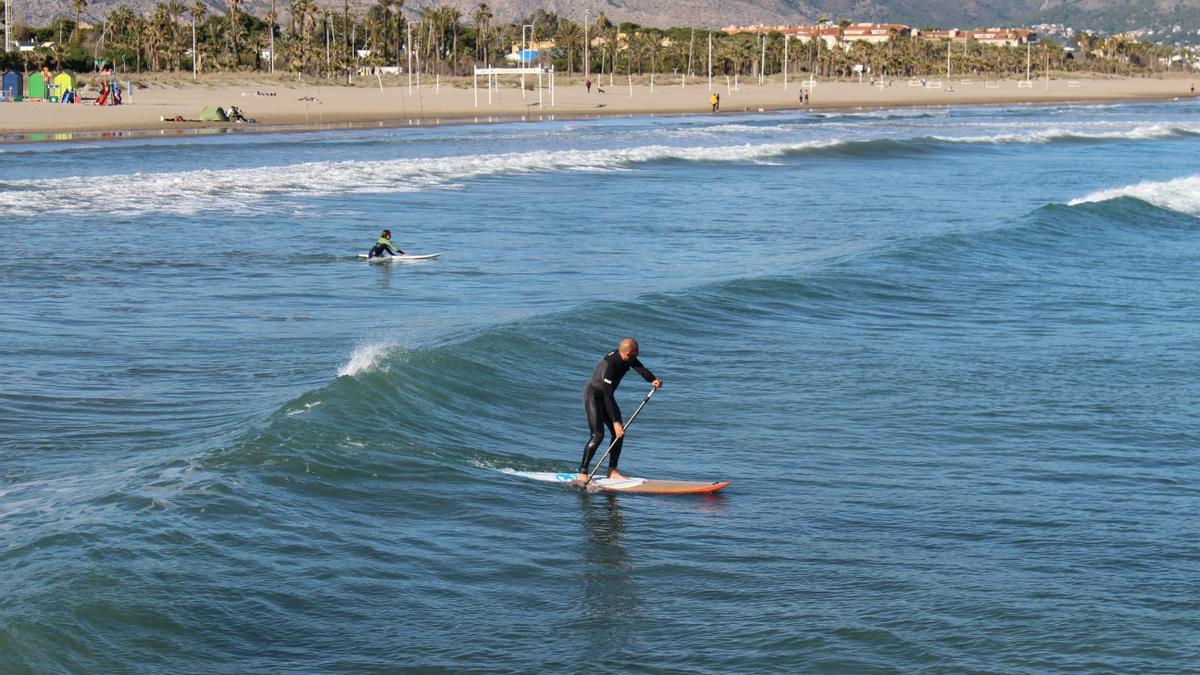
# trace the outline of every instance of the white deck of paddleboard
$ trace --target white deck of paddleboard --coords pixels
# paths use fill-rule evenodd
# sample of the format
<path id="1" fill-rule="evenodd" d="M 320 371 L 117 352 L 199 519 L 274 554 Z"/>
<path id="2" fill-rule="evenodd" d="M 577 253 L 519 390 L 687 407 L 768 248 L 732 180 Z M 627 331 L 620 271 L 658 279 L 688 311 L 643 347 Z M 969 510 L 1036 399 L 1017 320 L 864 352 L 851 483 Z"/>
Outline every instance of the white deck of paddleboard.
<path id="1" fill-rule="evenodd" d="M 439 257 L 441 253 L 437 253 L 416 255 L 410 254 L 387 256 L 381 256 L 372 258 L 367 254 L 358 254 L 358 258 L 374 262 L 400 262 L 422 260 L 427 260 Z"/>
<path id="2" fill-rule="evenodd" d="M 502 469 L 502 473 L 540 481 L 560 483 L 570 483 L 578 479 L 578 473 L 532 472 L 517 471 L 510 469 Z M 596 477 L 591 481 L 599 487 L 609 489 L 619 489 L 637 486 L 642 484 L 647 480 L 643 478 L 631 477 L 624 479 L 616 479 L 604 477 Z"/>

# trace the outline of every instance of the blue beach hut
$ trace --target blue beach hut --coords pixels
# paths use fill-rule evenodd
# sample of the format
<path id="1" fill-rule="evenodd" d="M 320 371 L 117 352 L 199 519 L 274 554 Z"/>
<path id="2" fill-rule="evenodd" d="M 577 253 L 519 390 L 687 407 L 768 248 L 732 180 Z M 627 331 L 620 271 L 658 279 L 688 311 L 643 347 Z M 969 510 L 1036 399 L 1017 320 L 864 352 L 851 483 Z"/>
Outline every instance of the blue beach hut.
<path id="1" fill-rule="evenodd" d="M 0 89 L 3 93 L 4 99 L 10 101 L 17 100 L 21 100 L 24 94 L 22 73 L 12 70 L 5 72 L 0 80 Z"/>

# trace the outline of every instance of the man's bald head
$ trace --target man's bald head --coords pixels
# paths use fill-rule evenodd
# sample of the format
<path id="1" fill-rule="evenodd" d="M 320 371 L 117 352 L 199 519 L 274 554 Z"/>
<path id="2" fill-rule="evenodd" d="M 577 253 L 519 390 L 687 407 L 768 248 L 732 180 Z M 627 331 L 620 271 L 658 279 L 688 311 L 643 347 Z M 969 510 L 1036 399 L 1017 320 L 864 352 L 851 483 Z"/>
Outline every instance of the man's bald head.
<path id="1" fill-rule="evenodd" d="M 637 356 L 639 351 L 637 342 L 632 338 L 627 337 L 622 340 L 619 345 L 618 350 L 619 355 L 625 360 Z"/>

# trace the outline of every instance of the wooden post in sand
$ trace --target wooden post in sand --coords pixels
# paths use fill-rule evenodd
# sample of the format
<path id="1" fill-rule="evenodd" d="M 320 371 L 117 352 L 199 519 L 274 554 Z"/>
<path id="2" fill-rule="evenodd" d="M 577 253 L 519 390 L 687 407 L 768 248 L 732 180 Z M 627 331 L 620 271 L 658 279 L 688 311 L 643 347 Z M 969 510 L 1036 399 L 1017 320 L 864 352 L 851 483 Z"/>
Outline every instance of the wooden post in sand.
<path id="1" fill-rule="evenodd" d="M 712 91 L 712 37 L 710 33 L 708 40 L 708 90 Z"/>

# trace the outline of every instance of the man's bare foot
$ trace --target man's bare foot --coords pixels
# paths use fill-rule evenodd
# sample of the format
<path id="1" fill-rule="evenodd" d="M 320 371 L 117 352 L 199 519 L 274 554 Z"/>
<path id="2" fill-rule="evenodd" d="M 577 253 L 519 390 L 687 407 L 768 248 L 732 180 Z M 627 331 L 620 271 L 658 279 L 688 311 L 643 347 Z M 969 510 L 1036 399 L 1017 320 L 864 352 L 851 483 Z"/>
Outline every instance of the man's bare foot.
<path id="1" fill-rule="evenodd" d="M 584 484 L 588 479 L 588 473 L 579 473 L 575 482 L 577 482 L 580 484 Z"/>
<path id="2" fill-rule="evenodd" d="M 616 470 L 611 470 L 608 474 L 608 478 L 619 480 L 628 480 L 628 477 Z"/>

